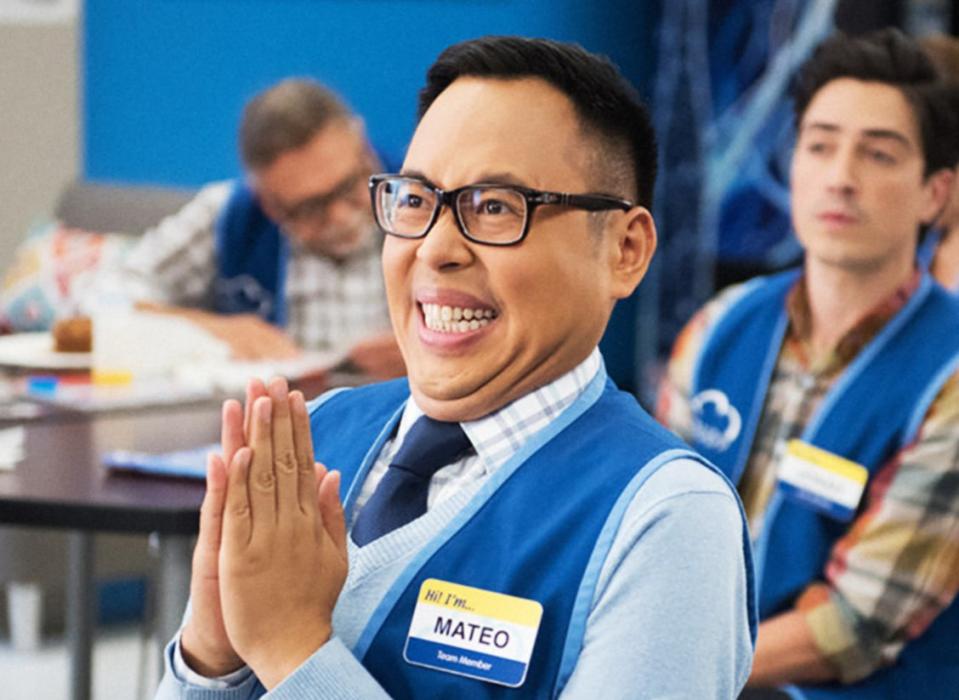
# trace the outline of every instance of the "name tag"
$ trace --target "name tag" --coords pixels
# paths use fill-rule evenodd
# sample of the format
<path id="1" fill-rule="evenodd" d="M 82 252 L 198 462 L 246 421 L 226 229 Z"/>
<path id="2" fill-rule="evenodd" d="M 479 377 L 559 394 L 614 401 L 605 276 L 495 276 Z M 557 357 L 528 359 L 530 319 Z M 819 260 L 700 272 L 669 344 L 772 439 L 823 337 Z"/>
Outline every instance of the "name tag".
<path id="1" fill-rule="evenodd" d="M 525 680 L 542 615 L 542 607 L 539 602 L 434 579 L 428 579 L 422 584 L 406 642 L 403 658 L 410 663 L 511 687 L 520 687 Z"/>
<path id="2" fill-rule="evenodd" d="M 788 497 L 810 506 L 837 520 L 846 521 L 852 519 L 861 499 L 868 476 L 866 468 L 854 462 L 794 438 L 788 442 L 786 454 L 778 473 L 780 490 Z"/>

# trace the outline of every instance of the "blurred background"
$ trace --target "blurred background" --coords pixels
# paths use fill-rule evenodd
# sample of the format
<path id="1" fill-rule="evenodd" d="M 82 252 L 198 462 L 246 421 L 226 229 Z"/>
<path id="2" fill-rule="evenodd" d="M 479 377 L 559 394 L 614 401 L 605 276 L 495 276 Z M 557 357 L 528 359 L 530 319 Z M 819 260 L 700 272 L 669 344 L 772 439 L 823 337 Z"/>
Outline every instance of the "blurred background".
<path id="1" fill-rule="evenodd" d="M 798 262 L 798 248 L 790 233 L 787 178 L 792 132 L 789 77 L 822 38 L 838 27 L 853 34 L 893 24 L 917 36 L 935 32 L 955 33 L 959 25 L 959 0 L 381 0 L 0 0 L 0 273 L 7 268 L 30 230 L 52 219 L 63 188 L 76 181 L 195 189 L 207 181 L 234 177 L 241 171 L 234 138 L 241 108 L 252 95 L 287 75 L 312 75 L 334 87 L 365 120 L 372 140 L 390 168 L 398 167 L 414 125 L 417 91 L 432 60 L 449 43 L 486 34 L 518 34 L 574 41 L 610 57 L 649 102 L 659 134 L 661 164 L 655 211 L 661 242 L 654 266 L 636 294 L 618 306 L 602 346 L 611 377 L 649 405 L 663 361 L 678 330 L 700 304 L 724 285 Z M 43 579 L 49 619 L 56 621 L 63 551 L 55 533 L 30 532 L 31 541 L 18 539 L 15 528 L 0 529 L 0 581 Z M 130 560 L 145 556 L 144 538 L 105 537 L 97 545 L 102 572 L 130 570 Z M 142 607 L 143 592 L 136 588 L 131 609 Z M 100 603 L 118 597 L 103 588 Z"/>
<path id="2" fill-rule="evenodd" d="M 399 165 L 414 124 L 416 96 L 427 67 L 445 45 L 488 33 L 513 33 L 575 41 L 614 60 L 650 103 L 658 129 L 662 164 L 655 212 L 661 238 L 657 264 L 634 298 L 620 305 L 603 346 L 610 372 L 620 385 L 648 400 L 660 362 L 682 323 L 718 286 L 794 262 L 798 253 L 789 231 L 785 176 L 792 128 L 787 78 L 821 38 L 836 26 L 852 33 L 895 24 L 916 35 L 956 29 L 956 0 L 606 0 L 588 3 L 565 0 L 0 0 L 0 255 L 8 259 L 33 222 L 51 215 L 59 192 L 71 180 L 193 187 L 240 172 L 234 137 L 242 104 L 258 91 L 287 75 L 312 75 L 332 85 L 365 118 L 372 139 L 390 167 Z"/>

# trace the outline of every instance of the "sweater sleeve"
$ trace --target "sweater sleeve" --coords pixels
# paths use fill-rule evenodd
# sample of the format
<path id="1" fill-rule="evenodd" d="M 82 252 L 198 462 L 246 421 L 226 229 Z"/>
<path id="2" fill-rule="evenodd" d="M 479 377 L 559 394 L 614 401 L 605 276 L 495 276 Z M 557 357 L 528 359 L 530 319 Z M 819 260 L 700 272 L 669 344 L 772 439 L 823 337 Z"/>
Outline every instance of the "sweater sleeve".
<path id="1" fill-rule="evenodd" d="M 749 676 L 754 643 L 749 622 L 750 602 L 744 538 L 744 522 L 735 496 L 723 478 L 684 458 L 664 465 L 638 492 L 628 508 L 600 574 L 579 660 L 561 696 L 566 700 L 595 697 L 599 687 L 607 697 L 676 698 L 736 698 Z"/>

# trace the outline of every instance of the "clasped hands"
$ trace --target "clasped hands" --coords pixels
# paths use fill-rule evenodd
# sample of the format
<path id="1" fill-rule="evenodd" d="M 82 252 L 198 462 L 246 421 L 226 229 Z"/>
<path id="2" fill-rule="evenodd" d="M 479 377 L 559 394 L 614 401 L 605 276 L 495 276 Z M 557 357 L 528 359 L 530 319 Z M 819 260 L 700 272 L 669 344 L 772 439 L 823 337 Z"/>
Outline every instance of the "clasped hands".
<path id="1" fill-rule="evenodd" d="M 221 438 L 222 455 L 210 455 L 207 466 L 207 490 L 201 509 L 199 534 L 193 558 L 191 585 L 191 613 L 179 639 L 184 659 L 193 670 L 208 677 L 223 675 L 247 664 L 268 689 L 273 688 L 330 638 L 332 612 L 347 575 L 346 527 L 339 497 L 340 476 L 314 461 L 309 419 L 302 393 L 289 390 L 285 380 L 275 377 L 267 386 L 255 379 L 247 387 L 245 407 L 235 400 L 224 402 Z"/>

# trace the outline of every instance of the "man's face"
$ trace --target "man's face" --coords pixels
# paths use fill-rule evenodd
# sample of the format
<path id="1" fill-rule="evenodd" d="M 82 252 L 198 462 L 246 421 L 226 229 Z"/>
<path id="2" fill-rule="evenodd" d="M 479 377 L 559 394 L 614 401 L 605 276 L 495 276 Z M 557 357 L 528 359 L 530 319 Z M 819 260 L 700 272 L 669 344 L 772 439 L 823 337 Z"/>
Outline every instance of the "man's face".
<path id="1" fill-rule="evenodd" d="M 641 273 L 628 285 L 619 284 L 615 274 L 616 236 L 608 233 L 612 222 L 622 223 L 628 215 L 622 211 L 606 213 L 605 232 L 591 230 L 587 212 L 558 206 L 542 206 L 534 210 L 527 239 L 515 246 L 496 247 L 474 243 L 461 236 L 450 210 L 444 207 L 426 238 L 410 240 L 386 236 L 383 265 L 392 321 L 408 370 L 412 391 L 419 405 L 433 418 L 463 420 L 481 417 L 565 373 L 587 357 L 600 338 L 615 299 L 632 291 Z M 421 176 L 444 191 L 475 183 L 508 183 L 543 190 L 577 193 L 596 191 L 586 174 L 584 155 L 592 145 L 580 131 L 571 101 L 541 79 L 507 80 L 460 78 L 439 95 L 416 128 L 403 169 L 404 174 Z M 454 323 L 452 332 L 437 329 L 434 320 L 445 312 L 455 319 L 480 319 L 478 323 Z M 650 256 L 654 242 L 647 241 Z"/>
<path id="2" fill-rule="evenodd" d="M 360 124 L 337 119 L 322 129 L 302 147 L 285 152 L 271 164 L 252 173 L 252 182 L 266 213 L 279 224 L 290 238 L 317 254 L 338 259 L 344 258 L 366 243 L 373 229 L 367 191 L 367 181 L 372 169 L 371 157 Z"/>
<path id="3" fill-rule="evenodd" d="M 912 266 L 920 223 L 931 221 L 942 205 L 944 192 L 937 174 L 924 179 L 924 163 L 917 120 L 909 103 L 898 89 L 887 84 L 842 78 L 829 82 L 815 94 L 802 117 L 791 170 L 792 220 L 797 235 L 806 252 L 807 261 L 853 270 L 867 271 Z"/>

